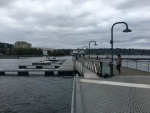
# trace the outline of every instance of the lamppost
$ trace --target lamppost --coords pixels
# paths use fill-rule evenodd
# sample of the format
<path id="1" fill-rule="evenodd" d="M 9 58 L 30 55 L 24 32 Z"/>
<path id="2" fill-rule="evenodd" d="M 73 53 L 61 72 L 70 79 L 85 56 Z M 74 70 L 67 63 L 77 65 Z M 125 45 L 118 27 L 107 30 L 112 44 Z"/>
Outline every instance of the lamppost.
<path id="1" fill-rule="evenodd" d="M 128 24 L 125 22 L 117 22 L 113 24 L 111 28 L 111 38 L 110 42 L 111 46 L 111 68 L 110 75 L 113 76 L 113 27 L 117 24 L 125 24 L 126 25 L 126 29 L 122 31 L 124 32 L 128 33 L 126 32 L 131 32 L 133 31 L 128 28 Z"/>
<path id="2" fill-rule="evenodd" d="M 90 44 L 91 42 L 95 42 L 94 46 L 95 45 L 96 47 L 96 44 L 97 46 L 96 41 L 90 41 L 89 44 L 89 60 L 90 58 Z"/>

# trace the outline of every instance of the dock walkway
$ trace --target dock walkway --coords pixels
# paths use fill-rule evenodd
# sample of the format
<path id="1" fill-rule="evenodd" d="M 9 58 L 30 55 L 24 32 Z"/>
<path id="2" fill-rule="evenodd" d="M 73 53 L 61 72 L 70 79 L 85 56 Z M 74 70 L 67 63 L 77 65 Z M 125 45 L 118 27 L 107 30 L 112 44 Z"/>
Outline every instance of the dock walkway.
<path id="1" fill-rule="evenodd" d="M 76 64 L 76 68 L 80 74 L 84 76 L 84 78 L 99 78 L 97 74 L 92 72 L 92 71 L 82 66 L 81 62 L 77 61 L 76 62 L 75 66 Z"/>
<path id="2" fill-rule="evenodd" d="M 78 113 L 78 111 L 80 111 L 80 113 L 150 113 L 150 106 L 149 108 L 150 102 L 150 72 L 146 72 L 134 69 L 126 68 L 127 67 L 122 67 L 122 72 L 120 75 L 116 70 L 114 65 L 114 72 L 116 76 L 105 78 L 97 77 L 99 78 L 86 77 L 82 76 L 75 78 L 80 82 L 76 84 L 80 85 L 80 95 L 81 100 L 77 99 L 75 100 L 77 100 L 76 104 L 82 103 L 82 107 L 77 106 L 76 111 L 76 113 Z M 94 74 L 96 74 L 87 69 L 83 69 L 88 73 L 89 71 L 89 76 Z M 78 108 L 83 109 L 82 110 L 78 110 L 80 109 Z M 78 98 L 78 96 L 75 97 Z"/>
<path id="3" fill-rule="evenodd" d="M 58 69 L 59 70 L 66 70 L 73 71 L 73 63 L 72 59 L 68 59 L 61 65 L 60 66 Z"/>

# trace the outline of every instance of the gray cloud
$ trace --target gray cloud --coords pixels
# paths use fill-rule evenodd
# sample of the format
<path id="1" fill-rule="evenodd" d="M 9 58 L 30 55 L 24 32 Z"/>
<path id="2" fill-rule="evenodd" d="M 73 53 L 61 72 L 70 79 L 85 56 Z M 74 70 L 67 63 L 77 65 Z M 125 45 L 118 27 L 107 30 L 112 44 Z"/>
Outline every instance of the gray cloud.
<path id="1" fill-rule="evenodd" d="M 139 0 L 126 0 L 122 1 L 122 3 L 120 3 L 115 7 L 121 9 L 131 10 L 131 9 L 135 10 L 135 8 L 142 8 L 149 7 L 150 3 L 150 1 L 148 0 L 141 0 L 143 1 Z"/>
<path id="2" fill-rule="evenodd" d="M 13 0 L 0 0 L 0 6 L 3 7 L 7 6 L 13 2 Z"/>
<path id="3" fill-rule="evenodd" d="M 114 47 L 120 47 L 127 48 L 130 46 L 137 48 L 149 48 L 148 43 L 150 43 L 150 31 L 149 33 L 150 25 L 150 14 L 149 12 L 150 8 L 150 4 L 149 0 L 142 0 L 144 1 L 136 0 L 114 0 L 112 1 L 108 0 L 102 1 L 104 0 L 67 0 L 62 2 L 61 0 L 27 0 L 23 1 L 19 0 L 6 0 L 4 1 L 0 1 L 0 9 L 3 13 L 0 13 L 0 37 L 2 42 L 13 43 L 16 41 L 26 41 L 33 44 L 34 47 L 38 47 L 63 48 L 78 48 L 88 44 L 89 41 L 93 40 L 97 41 L 98 45 L 97 47 L 93 46 L 91 47 L 98 48 L 102 47 L 105 48 L 109 48 L 110 46 L 111 27 L 115 22 L 120 21 L 126 21 L 129 25 L 129 27 L 133 32 L 125 34 L 121 31 L 125 29 L 125 25 L 116 25 L 114 28 Z"/>

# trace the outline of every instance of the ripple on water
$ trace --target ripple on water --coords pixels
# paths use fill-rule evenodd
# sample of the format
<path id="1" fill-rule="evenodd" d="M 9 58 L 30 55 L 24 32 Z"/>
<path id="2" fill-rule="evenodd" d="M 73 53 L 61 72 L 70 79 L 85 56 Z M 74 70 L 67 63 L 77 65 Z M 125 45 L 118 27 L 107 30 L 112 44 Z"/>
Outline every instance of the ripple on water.
<path id="1" fill-rule="evenodd" d="M 0 76 L 0 113 L 69 113 L 70 111 L 71 97 L 72 89 L 72 85 L 73 79 L 72 77 L 68 78 L 60 77 L 46 77 L 42 76 L 34 77 L 28 77 L 4 76 Z"/>

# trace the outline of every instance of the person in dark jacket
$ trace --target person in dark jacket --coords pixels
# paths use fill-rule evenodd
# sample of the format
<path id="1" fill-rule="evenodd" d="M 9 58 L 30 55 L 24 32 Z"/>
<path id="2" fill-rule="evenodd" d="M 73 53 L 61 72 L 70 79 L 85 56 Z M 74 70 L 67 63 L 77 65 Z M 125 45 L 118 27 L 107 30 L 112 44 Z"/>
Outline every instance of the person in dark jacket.
<path id="1" fill-rule="evenodd" d="M 118 58 L 115 60 L 117 60 L 116 63 L 116 65 L 117 63 L 116 68 L 119 72 L 120 74 L 121 72 L 121 67 L 122 59 L 120 54 L 118 54 Z"/>

